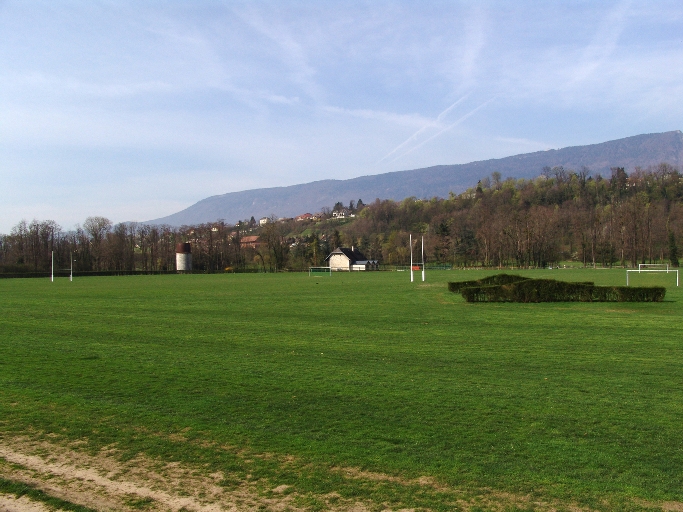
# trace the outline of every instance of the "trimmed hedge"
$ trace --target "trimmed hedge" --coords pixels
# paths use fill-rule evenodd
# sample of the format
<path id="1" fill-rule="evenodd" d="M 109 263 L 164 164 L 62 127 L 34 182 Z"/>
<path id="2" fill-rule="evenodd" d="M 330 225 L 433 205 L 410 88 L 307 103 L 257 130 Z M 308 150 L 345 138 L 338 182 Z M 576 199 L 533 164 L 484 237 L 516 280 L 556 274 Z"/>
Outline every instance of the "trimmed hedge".
<path id="1" fill-rule="evenodd" d="M 548 279 L 525 279 L 503 284 L 481 284 L 470 286 L 461 285 L 472 282 L 454 283 L 449 283 L 449 291 L 459 291 L 468 302 L 520 302 L 527 303 L 550 302 L 659 302 L 665 298 L 666 289 L 662 287 L 596 286 L 592 283 L 572 283 Z M 505 276 L 504 280 L 516 276 Z"/>
<path id="2" fill-rule="evenodd" d="M 102 276 L 120 276 L 143 275 L 154 275 L 177 274 L 175 270 L 125 270 L 103 270 L 101 271 L 74 271 L 72 276 L 77 277 Z M 48 271 L 41 271 L 37 272 L 23 272 L 19 273 L 11 272 L 0 272 L 0 279 L 5 278 L 50 278 L 52 272 Z M 70 274 L 69 270 L 54 270 L 54 278 L 68 278 Z"/>
<path id="3" fill-rule="evenodd" d="M 457 282 L 449 282 L 448 285 L 449 291 L 456 293 L 467 287 L 476 287 L 492 285 L 504 285 L 514 283 L 521 281 L 529 280 L 531 278 L 524 277 L 517 275 L 506 274 L 502 273 L 477 280 Z"/>

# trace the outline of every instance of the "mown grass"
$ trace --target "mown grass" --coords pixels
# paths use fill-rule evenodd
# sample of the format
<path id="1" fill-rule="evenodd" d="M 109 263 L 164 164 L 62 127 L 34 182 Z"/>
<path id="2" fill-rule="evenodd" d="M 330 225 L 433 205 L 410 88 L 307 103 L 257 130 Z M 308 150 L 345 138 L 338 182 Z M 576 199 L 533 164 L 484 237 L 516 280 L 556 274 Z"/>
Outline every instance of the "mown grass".
<path id="1" fill-rule="evenodd" d="M 436 271 L 428 274 L 428 283 L 408 283 L 408 272 L 359 273 L 309 277 L 305 274 L 144 276 L 47 280 L 0 280 L 0 433 L 30 432 L 34 436 L 56 433 L 67 439 L 87 438 L 92 449 L 113 444 L 129 458 L 140 452 L 165 460 L 189 461 L 224 471 L 228 488 L 248 478 L 261 483 L 262 493 L 279 484 L 292 485 L 302 505 L 323 509 L 319 496 L 335 491 L 344 499 L 370 500 L 391 505 L 451 509 L 455 494 L 411 483 L 349 478 L 331 467 L 350 467 L 413 479 L 427 475 L 470 496 L 505 491 L 604 509 L 640 509 L 636 501 L 683 500 L 683 388 L 682 293 L 674 287 L 675 277 L 653 274 L 632 283 L 669 285 L 665 303 L 468 304 L 447 290 L 446 281 L 480 278 L 490 271 Z M 524 275 L 624 285 L 624 270 L 547 270 L 520 272 Z"/>

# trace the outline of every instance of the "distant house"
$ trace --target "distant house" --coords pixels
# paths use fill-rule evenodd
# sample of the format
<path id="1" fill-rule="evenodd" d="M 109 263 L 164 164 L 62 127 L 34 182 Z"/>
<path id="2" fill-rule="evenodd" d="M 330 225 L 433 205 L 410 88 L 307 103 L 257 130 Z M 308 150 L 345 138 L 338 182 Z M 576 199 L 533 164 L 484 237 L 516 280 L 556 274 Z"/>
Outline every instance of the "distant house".
<path id="1" fill-rule="evenodd" d="M 350 249 L 341 247 L 337 248 L 329 254 L 325 261 L 329 262 L 329 266 L 332 271 L 355 271 L 378 270 L 379 266 L 377 260 L 368 260 L 365 256 L 352 246 Z"/>
<path id="2" fill-rule="evenodd" d="M 300 222 L 298 221 L 313 220 L 314 216 L 310 213 L 306 213 L 295 217 L 295 221 Z"/>
<path id="3" fill-rule="evenodd" d="M 263 226 L 269 222 L 269 221 L 268 217 L 264 217 L 259 220 L 259 225 L 262 226 Z"/>
<path id="4" fill-rule="evenodd" d="M 349 210 L 345 208 L 342 210 L 336 210 L 332 212 L 332 218 L 339 219 L 354 218 L 356 215 Z"/>
<path id="5" fill-rule="evenodd" d="M 260 244 L 259 236 L 250 236 L 252 235 L 248 236 L 241 237 L 240 242 L 240 246 L 244 248 L 247 247 L 253 248 L 257 248 Z"/>

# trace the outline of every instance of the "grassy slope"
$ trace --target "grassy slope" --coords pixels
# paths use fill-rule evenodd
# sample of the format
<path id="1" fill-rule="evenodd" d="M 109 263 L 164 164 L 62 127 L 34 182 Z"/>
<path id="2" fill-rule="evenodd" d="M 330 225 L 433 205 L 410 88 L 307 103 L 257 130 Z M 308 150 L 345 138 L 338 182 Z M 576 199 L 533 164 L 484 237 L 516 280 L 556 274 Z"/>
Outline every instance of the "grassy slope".
<path id="1" fill-rule="evenodd" d="M 379 484 L 370 487 L 338 479 L 324 468 L 334 464 L 414 477 L 426 474 L 463 489 L 489 487 L 597 505 L 606 497 L 612 504 L 633 498 L 682 501 L 683 347 L 680 324 L 682 292 L 670 287 L 666 303 L 650 304 L 469 304 L 446 290 L 446 281 L 482 277 L 482 271 L 430 272 L 428 284 L 407 283 L 408 273 L 376 273 L 309 277 L 303 274 L 158 276 L 85 278 L 73 282 L 21 279 L 0 281 L 0 430 L 56 432 L 68 438 L 88 437 L 94 447 L 113 442 L 131 455 L 140 450 L 170 460 L 201 460 L 240 479 L 247 473 L 314 493 L 330 492 L 412 505 L 437 506 L 445 498 Z M 205 441 L 245 447 L 253 453 L 295 454 L 301 465 L 287 468 L 265 459 L 250 466 L 234 452 L 208 447 Z M 526 271 L 526 275 L 622 284 L 624 271 Z M 177 443 L 165 436 L 190 427 L 186 437 L 203 443 Z M 661 281 L 665 276 L 650 276 L 649 283 Z"/>

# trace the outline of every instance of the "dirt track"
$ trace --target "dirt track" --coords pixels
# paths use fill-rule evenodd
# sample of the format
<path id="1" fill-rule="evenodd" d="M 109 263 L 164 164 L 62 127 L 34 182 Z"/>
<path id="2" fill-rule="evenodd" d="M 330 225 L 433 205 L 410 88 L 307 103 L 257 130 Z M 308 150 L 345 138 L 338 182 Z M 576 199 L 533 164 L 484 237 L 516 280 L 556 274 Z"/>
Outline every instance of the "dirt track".
<path id="1" fill-rule="evenodd" d="M 11 495 L 0 494 L 0 512 L 51 512 L 50 509 L 38 502 L 32 501 L 28 498 L 24 496 L 24 497 L 17 498 Z"/>
<path id="2" fill-rule="evenodd" d="M 9 442 L 5 439 L 0 446 L 0 472 L 5 478 L 30 484 L 52 496 L 68 501 L 103 511 L 139 510 L 143 505 L 145 510 L 178 511 L 182 509 L 200 512 L 236 511 L 256 509 L 264 506 L 270 510 L 295 510 L 291 496 L 281 495 L 275 498 L 263 498 L 245 487 L 227 492 L 216 483 L 223 478 L 222 474 L 203 475 L 199 468 L 184 467 L 178 464 L 160 464 L 140 457 L 124 463 L 120 462 L 110 453 L 103 451 L 96 456 L 87 455 L 69 448 L 43 442 L 37 443 L 24 439 L 14 439 Z M 8 495 L 0 503 L 0 510 L 23 510 Z"/>
<path id="3" fill-rule="evenodd" d="M 244 483 L 236 488 L 227 489 L 219 484 L 225 478 L 222 473 L 207 474 L 205 468 L 153 460 L 140 456 L 122 463 L 115 450 L 102 450 L 93 456 L 78 450 L 79 442 L 66 446 L 53 442 L 35 441 L 25 437 L 0 438 L 0 476 L 11 481 L 26 483 L 54 497 L 100 511 L 125 511 L 129 510 L 219 512 L 262 510 L 277 512 L 305 510 L 296 506 L 297 494 L 287 485 L 274 486 L 264 497 L 263 488 L 259 493 L 253 483 Z M 483 489 L 484 494 L 475 498 L 455 498 L 454 507 L 465 512 L 475 507 L 502 511 L 517 507 L 525 510 L 589 512 L 588 509 L 569 504 L 555 504 L 533 500 L 529 497 Z M 442 492 L 460 494 L 426 477 L 415 480 L 405 480 L 398 477 L 346 468 L 331 467 L 330 471 L 338 472 L 350 479 L 394 482 L 400 485 L 420 485 Z M 27 498 L 0 493 L 0 512 L 45 512 L 52 510 L 41 503 Z M 332 511 L 365 512 L 371 509 L 371 504 L 342 500 L 337 493 L 317 497 L 330 506 L 325 509 Z M 639 505 L 651 510 L 683 511 L 683 504 L 678 502 L 650 503 L 638 501 Z M 405 509 L 394 512 L 410 512 Z"/>

